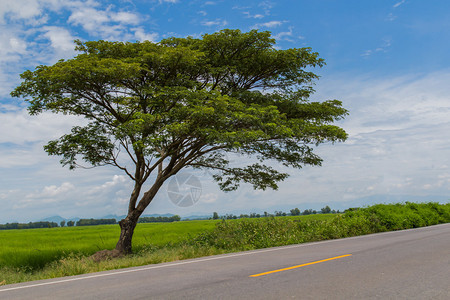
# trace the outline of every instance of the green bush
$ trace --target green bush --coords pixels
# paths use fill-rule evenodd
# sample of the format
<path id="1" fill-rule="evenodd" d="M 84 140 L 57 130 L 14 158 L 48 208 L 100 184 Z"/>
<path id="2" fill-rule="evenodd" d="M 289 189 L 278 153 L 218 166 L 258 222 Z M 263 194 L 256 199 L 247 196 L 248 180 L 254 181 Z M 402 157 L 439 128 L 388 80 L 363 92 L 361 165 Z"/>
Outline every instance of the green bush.
<path id="1" fill-rule="evenodd" d="M 230 221 L 223 221 L 217 224 L 215 229 L 198 235 L 191 243 L 227 250 L 247 250 L 323 240 L 342 238 L 380 232 L 420 227 L 450 222 L 450 204 L 440 205 L 436 203 L 407 203 L 403 204 L 381 204 L 356 210 L 350 210 L 343 214 L 337 215 L 330 219 L 318 220 L 279 218 L 274 217 L 257 219 L 245 219 Z"/>

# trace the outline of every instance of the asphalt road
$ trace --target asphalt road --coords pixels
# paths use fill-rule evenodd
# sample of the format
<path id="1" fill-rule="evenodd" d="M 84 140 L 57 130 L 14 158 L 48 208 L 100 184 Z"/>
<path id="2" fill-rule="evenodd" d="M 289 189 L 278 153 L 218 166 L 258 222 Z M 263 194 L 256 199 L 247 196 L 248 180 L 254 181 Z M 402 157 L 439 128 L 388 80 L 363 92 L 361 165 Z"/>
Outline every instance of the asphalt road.
<path id="1" fill-rule="evenodd" d="M 446 299 L 450 299 L 450 223 L 430 227 L 370 235 L 358 237 L 229 254 L 148 266 L 69 277 L 10 285 L 0 287 L 0 299 L 192 299 Z"/>

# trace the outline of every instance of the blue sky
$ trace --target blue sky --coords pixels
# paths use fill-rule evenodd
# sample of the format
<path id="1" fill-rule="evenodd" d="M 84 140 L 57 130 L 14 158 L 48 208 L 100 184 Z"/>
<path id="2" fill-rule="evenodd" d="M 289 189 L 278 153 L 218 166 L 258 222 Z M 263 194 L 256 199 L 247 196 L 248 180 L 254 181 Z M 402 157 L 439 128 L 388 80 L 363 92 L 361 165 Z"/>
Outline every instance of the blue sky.
<path id="1" fill-rule="evenodd" d="M 145 213 L 173 213 L 182 215 L 240 213 L 312 208 L 319 209 L 328 203 L 334 209 L 374 202 L 411 201 L 450 202 L 450 2 L 446 0 L 421 1 L 409 0 L 226 1 L 140 0 L 101 1 L 97 0 L 16 0 L 0 2 L 0 206 L 0 223 L 15 221 L 28 222 L 55 215 L 66 217 L 100 217 L 110 214 L 125 214 L 131 183 L 125 175 L 112 168 L 70 171 L 60 166 L 58 157 L 48 157 L 42 148 L 46 141 L 59 137 L 80 121 L 76 118 L 45 113 L 31 118 L 26 111 L 26 104 L 20 99 L 12 99 L 9 94 L 20 82 L 19 74 L 40 64 L 54 64 L 58 59 L 74 57 L 73 39 L 90 40 L 103 39 L 125 41 L 150 40 L 155 42 L 170 36 L 185 37 L 189 35 L 196 37 L 225 28 L 237 28 L 243 31 L 254 29 L 271 31 L 279 48 L 310 47 L 326 60 L 327 65 L 316 72 L 322 77 L 317 83 L 313 100 L 339 99 L 350 112 L 349 116 L 338 124 L 349 132 L 348 142 L 332 145 L 320 145 L 317 150 L 324 160 L 323 166 L 290 171 L 291 176 L 281 184 L 278 191 L 255 191 L 245 184 L 237 191 L 225 194 L 219 190 L 207 172 L 193 173 L 201 182 L 201 194 L 196 204 L 189 207 L 178 207 L 170 201 L 166 185 Z M 239 157 L 232 159 L 239 164 Z"/>

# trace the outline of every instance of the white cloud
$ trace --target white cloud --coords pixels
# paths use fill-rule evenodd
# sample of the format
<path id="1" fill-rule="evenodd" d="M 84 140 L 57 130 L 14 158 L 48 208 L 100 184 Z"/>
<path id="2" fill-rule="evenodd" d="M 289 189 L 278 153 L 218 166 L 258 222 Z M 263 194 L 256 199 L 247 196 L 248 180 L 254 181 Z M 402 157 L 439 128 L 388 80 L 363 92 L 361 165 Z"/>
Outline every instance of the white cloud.
<path id="1" fill-rule="evenodd" d="M 206 203 L 214 203 L 218 200 L 219 196 L 217 193 L 208 193 L 206 194 L 205 194 L 200 197 L 200 201 Z"/>
<path id="2" fill-rule="evenodd" d="M 10 50 L 11 52 L 18 53 L 22 54 L 26 52 L 26 42 L 23 40 L 16 38 L 10 38 L 9 42 Z"/>
<path id="3" fill-rule="evenodd" d="M 259 3 L 258 6 L 262 8 L 266 16 L 271 14 L 271 10 L 274 6 L 274 2 L 272 2 L 267 0 Z"/>
<path id="4" fill-rule="evenodd" d="M 44 187 L 43 190 L 37 193 L 29 194 L 25 197 L 28 198 L 52 198 L 68 192 L 75 189 L 75 186 L 71 183 L 67 182 L 63 182 L 60 186 L 53 185 Z"/>
<path id="5" fill-rule="evenodd" d="M 103 30 L 98 27 L 103 27 L 104 24 L 109 22 L 110 18 L 107 12 L 98 10 L 92 7 L 81 7 L 73 11 L 68 20 L 69 23 L 82 26 L 86 31 L 93 32 Z"/>
<path id="6" fill-rule="evenodd" d="M 111 181 L 106 182 L 93 190 L 93 193 L 97 193 L 103 191 L 108 190 L 116 186 L 120 185 L 129 181 L 129 178 L 123 175 L 114 175 Z"/>
<path id="7" fill-rule="evenodd" d="M 16 61 L 20 59 L 22 55 L 27 53 L 27 43 L 18 31 L 6 28 L 6 26 L 0 26 L 1 31 L 0 32 L 0 38 L 3 42 L 0 45 L 0 62 L 12 62 Z"/>
<path id="8" fill-rule="evenodd" d="M 0 24 L 5 23 L 7 17 L 14 21 L 18 20 L 31 19 L 38 16 L 42 13 L 42 7 L 38 0 L 16 0 L 12 1 L 0 1 Z"/>
<path id="9" fill-rule="evenodd" d="M 0 136 L 0 143 L 8 143 L 21 145 L 32 142 L 46 141 L 60 136 L 65 133 L 69 132 L 71 127 L 76 124 L 85 124 L 85 120 L 79 117 L 64 115 L 59 115 L 48 112 L 42 113 L 36 116 L 30 116 L 25 108 L 18 111 L 0 112 L 0 118 L 3 122 L 0 122 L 0 132 L 3 132 Z"/>
<path id="10" fill-rule="evenodd" d="M 246 18 L 250 18 L 259 19 L 264 18 L 264 15 L 260 14 L 254 14 L 254 15 L 247 11 L 242 13 L 247 16 L 246 17 Z"/>
<path id="11" fill-rule="evenodd" d="M 393 8 L 397 8 L 398 7 L 406 2 L 406 0 L 400 0 L 402 1 L 398 2 L 393 5 Z"/>
<path id="12" fill-rule="evenodd" d="M 53 48 L 57 51 L 69 52 L 74 53 L 74 41 L 77 37 L 73 37 L 67 29 L 61 27 L 53 26 L 44 26 L 43 29 L 45 31 L 44 36 L 49 39 Z"/>
<path id="13" fill-rule="evenodd" d="M 386 38 L 383 42 L 382 46 L 378 47 L 374 49 L 365 50 L 361 55 L 361 56 L 366 57 L 368 57 L 376 53 L 383 52 L 381 53 L 386 53 L 391 45 L 391 40 L 387 39 Z"/>
<path id="14" fill-rule="evenodd" d="M 290 38 L 293 36 L 293 27 L 289 27 L 289 31 L 285 32 L 281 32 L 277 34 L 276 34 L 272 37 L 274 38 L 278 41 L 285 40 L 293 42 L 294 41 Z"/>
<path id="15" fill-rule="evenodd" d="M 281 21 L 270 21 L 268 22 L 255 24 L 254 27 L 255 28 L 260 28 L 264 27 L 269 28 L 274 28 L 282 25 L 284 23 Z"/>
<path id="16" fill-rule="evenodd" d="M 229 23 L 225 20 L 217 19 L 213 21 L 203 21 L 201 24 L 205 26 L 211 27 L 212 26 L 216 26 L 223 27 L 227 25 Z"/>
<path id="17" fill-rule="evenodd" d="M 125 24 L 136 25 L 140 23 L 140 19 L 139 16 L 133 13 L 127 12 L 120 12 L 116 13 L 111 13 L 111 17 L 110 17 L 112 21 L 118 22 L 122 24 Z"/>
<path id="18" fill-rule="evenodd" d="M 149 41 L 156 42 L 159 36 L 157 33 L 146 33 L 142 27 L 138 27 L 140 28 L 133 28 L 132 31 L 134 31 L 134 35 L 137 40 L 142 41 L 148 40 Z"/>
<path id="19" fill-rule="evenodd" d="M 94 36 L 98 36 L 104 39 L 120 39 L 127 31 L 127 25 L 137 25 L 141 22 L 141 18 L 135 13 L 122 11 L 118 12 L 113 11 L 111 6 L 105 10 L 97 9 L 95 5 L 87 6 L 89 5 L 75 5 L 71 10 L 71 14 L 68 19 L 68 23 L 81 27 L 90 34 Z"/>
<path id="20" fill-rule="evenodd" d="M 75 186 L 71 183 L 65 182 L 58 186 L 54 185 L 46 186 L 40 191 L 33 192 L 28 194 L 23 198 L 13 204 L 12 209 L 16 210 L 21 209 L 29 208 L 30 209 L 34 207 L 45 206 L 49 204 L 63 201 L 67 194 L 74 190 Z"/>

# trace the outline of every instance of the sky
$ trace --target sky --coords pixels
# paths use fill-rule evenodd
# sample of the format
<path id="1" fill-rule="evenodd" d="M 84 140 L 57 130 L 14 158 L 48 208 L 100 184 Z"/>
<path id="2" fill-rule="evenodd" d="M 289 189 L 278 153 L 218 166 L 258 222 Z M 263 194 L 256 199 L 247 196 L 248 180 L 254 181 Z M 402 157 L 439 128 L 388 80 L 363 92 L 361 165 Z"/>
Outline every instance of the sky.
<path id="1" fill-rule="evenodd" d="M 211 215 L 215 210 L 220 215 L 293 209 L 319 209 L 327 205 L 336 209 L 379 203 L 387 203 L 407 201 L 449 203 L 450 196 L 450 0 L 421 1 L 417 0 L 299 0 L 295 1 L 155 0 L 0 0 L 0 223 L 37 221 L 50 216 L 97 218 L 112 214 L 125 215 L 132 182 L 120 170 L 110 167 L 70 170 L 61 166 L 58 157 L 50 157 L 43 151 L 43 145 L 69 131 L 72 126 L 83 121 L 78 118 L 47 113 L 29 117 L 24 99 L 10 98 L 10 92 L 21 82 L 20 74 L 39 65 L 52 65 L 60 59 L 68 59 L 76 55 L 73 40 L 150 41 L 156 42 L 167 37 L 197 37 L 226 28 L 248 31 L 254 29 L 271 31 L 278 49 L 312 47 L 328 64 L 315 72 L 321 76 L 316 83 L 312 101 L 339 99 L 351 114 L 336 124 L 348 131 L 349 137 L 345 143 L 319 145 L 315 151 L 324 159 L 322 167 L 305 167 L 300 170 L 288 170 L 290 177 L 280 184 L 277 191 L 258 191 L 244 184 L 237 191 L 226 193 L 220 191 L 209 172 L 186 170 L 165 185 L 144 213 L 148 214 Z M 240 157 L 230 157 L 233 163 L 240 164 Z"/>

